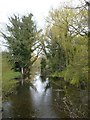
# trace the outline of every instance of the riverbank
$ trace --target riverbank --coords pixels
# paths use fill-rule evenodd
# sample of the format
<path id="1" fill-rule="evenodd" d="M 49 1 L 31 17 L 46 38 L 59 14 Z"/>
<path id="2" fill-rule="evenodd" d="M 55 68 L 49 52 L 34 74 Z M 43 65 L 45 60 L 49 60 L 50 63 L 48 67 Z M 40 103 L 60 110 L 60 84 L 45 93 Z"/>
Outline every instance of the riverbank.
<path id="1" fill-rule="evenodd" d="M 18 82 L 19 81 L 17 81 L 13 79 L 20 76 L 20 73 L 18 72 L 13 72 L 15 71 L 11 70 L 11 67 L 9 63 L 8 62 L 7 56 L 6 53 L 3 53 L 2 56 L 2 87 L 3 101 L 5 101 L 7 99 L 8 95 L 12 93 L 16 86 Z"/>

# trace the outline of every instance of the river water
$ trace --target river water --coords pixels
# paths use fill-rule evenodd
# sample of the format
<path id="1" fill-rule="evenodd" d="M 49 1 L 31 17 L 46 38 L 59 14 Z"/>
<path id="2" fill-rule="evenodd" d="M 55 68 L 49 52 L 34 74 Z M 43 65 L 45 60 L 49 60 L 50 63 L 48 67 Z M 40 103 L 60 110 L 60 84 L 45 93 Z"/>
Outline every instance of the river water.
<path id="1" fill-rule="evenodd" d="M 72 86 L 69 86 L 68 88 L 65 86 L 61 88 L 57 86 L 50 82 L 48 78 L 41 78 L 39 73 L 36 75 L 35 75 L 34 79 L 32 82 L 33 85 L 30 85 L 26 84 L 22 86 L 20 85 L 18 85 L 14 94 L 10 95 L 8 101 L 7 101 L 3 103 L 3 107 L 4 111 L 3 110 L 2 117 L 5 118 L 84 118 L 88 117 L 88 94 L 86 90 L 78 90 Z"/>

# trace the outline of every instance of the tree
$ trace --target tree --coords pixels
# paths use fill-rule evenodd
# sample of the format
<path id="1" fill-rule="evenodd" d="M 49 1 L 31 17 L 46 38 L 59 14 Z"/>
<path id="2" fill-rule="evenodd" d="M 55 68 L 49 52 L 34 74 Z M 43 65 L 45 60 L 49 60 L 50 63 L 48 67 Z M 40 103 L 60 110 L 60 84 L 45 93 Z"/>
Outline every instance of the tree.
<path id="1" fill-rule="evenodd" d="M 41 59 L 40 65 L 41 63 L 41 75 L 44 76 L 46 75 L 46 60 L 43 56 Z"/>
<path id="2" fill-rule="evenodd" d="M 58 73 L 57 76 L 63 76 L 65 80 L 69 81 L 70 83 L 78 86 L 81 82 L 81 81 L 85 81 L 83 82 L 87 83 L 88 67 L 88 51 L 87 30 L 87 11 L 84 6 L 79 9 L 71 9 L 67 7 L 66 8 L 60 9 L 56 9 L 51 11 L 48 18 L 47 19 L 48 25 L 46 31 L 46 37 L 45 41 L 51 41 L 45 46 L 48 46 L 49 55 L 54 52 L 54 54 L 52 54 L 52 59 L 49 59 L 50 63 L 52 63 L 52 68 L 54 71 L 54 73 Z M 64 67 L 61 71 L 58 71 L 57 67 L 55 70 L 55 66 L 57 66 L 60 68 L 61 66 L 65 66 Z M 58 47 L 58 51 L 57 49 Z M 63 56 L 63 60 L 62 58 Z"/>
<path id="3" fill-rule="evenodd" d="M 31 66 L 35 60 L 36 58 L 32 60 L 32 54 L 34 51 L 36 47 L 36 35 L 37 33 L 36 26 L 32 18 L 33 15 L 32 14 L 28 14 L 30 15 L 20 17 L 15 15 L 13 17 L 9 18 L 10 23 L 11 24 L 7 25 L 7 28 L 8 34 L 6 33 L 5 35 L 3 32 L 3 37 L 6 39 L 8 46 L 9 44 L 8 48 L 10 55 L 9 61 L 11 62 L 14 69 L 18 66 L 20 71 L 21 72 L 23 73 L 23 77 L 24 79 L 29 78 L 30 78 L 30 74 Z"/>

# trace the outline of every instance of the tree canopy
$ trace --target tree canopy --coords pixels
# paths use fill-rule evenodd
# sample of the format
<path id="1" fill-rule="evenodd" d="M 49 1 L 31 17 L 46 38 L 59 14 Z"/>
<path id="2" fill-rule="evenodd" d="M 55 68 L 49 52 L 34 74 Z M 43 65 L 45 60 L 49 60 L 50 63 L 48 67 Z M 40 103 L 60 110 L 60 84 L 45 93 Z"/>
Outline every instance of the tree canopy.
<path id="1" fill-rule="evenodd" d="M 37 32 L 37 28 L 32 18 L 33 15 L 31 14 L 21 17 L 14 15 L 13 17 L 9 18 L 10 23 L 7 27 L 8 34 L 3 34 L 4 38 L 7 40 L 8 47 L 10 55 L 10 60 L 15 69 L 16 62 L 17 64 L 19 63 L 20 68 L 24 68 L 24 71 L 25 75 L 29 77 L 32 64 L 34 63 L 38 56 L 34 57 L 32 56 L 36 54 L 38 54 L 42 52 L 41 56 L 45 55 L 42 57 L 41 66 L 42 72 L 46 73 L 45 70 L 48 71 L 47 73 L 52 76 L 64 77 L 65 80 L 77 86 L 82 82 L 87 83 L 88 75 L 88 41 L 87 37 L 88 33 L 88 25 L 87 27 L 88 20 L 87 16 L 88 16 L 87 10 L 84 5 L 83 7 L 78 8 L 74 9 L 70 8 L 67 7 L 54 9 L 50 11 L 48 17 L 46 18 L 47 24 L 45 31 L 45 33 L 41 33 L 41 30 Z"/>
<path id="2" fill-rule="evenodd" d="M 20 17 L 15 15 L 13 17 L 9 18 L 10 23 L 11 24 L 7 25 L 7 28 L 8 34 L 4 34 L 3 32 L 3 35 L 7 42 L 10 55 L 10 62 L 11 62 L 14 69 L 17 69 L 14 67 L 19 66 L 21 72 L 21 68 L 24 68 L 24 77 L 27 76 L 29 77 L 31 66 L 33 64 L 34 58 L 32 62 L 32 53 L 34 52 L 35 44 L 37 40 L 36 37 L 37 31 L 36 26 L 32 18 L 33 15 L 32 14 L 28 14 L 30 15 Z"/>
<path id="3" fill-rule="evenodd" d="M 50 11 L 47 21 L 48 24 L 46 29 L 45 38 L 43 43 L 46 45 L 47 51 L 49 57 L 47 58 L 49 62 L 47 63 L 49 68 L 50 70 L 51 68 L 51 74 L 56 76 L 61 77 L 63 76 L 65 80 L 70 82 L 72 84 L 79 86 L 81 82 L 87 83 L 88 77 L 88 45 L 87 32 L 88 34 L 87 27 L 87 10 L 83 7 L 75 9 L 71 9 L 67 7 L 66 8 L 60 9 L 55 9 L 51 11 Z M 45 52 L 45 50 L 43 47 L 44 50 Z M 43 46 L 43 44 L 41 45 Z"/>

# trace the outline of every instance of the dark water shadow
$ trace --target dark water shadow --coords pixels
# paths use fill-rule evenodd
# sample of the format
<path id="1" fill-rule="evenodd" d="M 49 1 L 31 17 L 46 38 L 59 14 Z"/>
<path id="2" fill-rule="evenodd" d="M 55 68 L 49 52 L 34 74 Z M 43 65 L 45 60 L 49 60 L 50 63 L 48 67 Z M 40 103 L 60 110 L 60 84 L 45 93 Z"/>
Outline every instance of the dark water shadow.
<path id="1" fill-rule="evenodd" d="M 36 74 L 33 81 L 29 84 L 27 83 L 22 86 L 20 85 L 17 86 L 16 91 L 13 95 L 10 96 L 8 101 L 3 103 L 3 107 L 4 109 L 3 114 L 3 118 L 35 118 L 33 117 L 42 118 L 85 118 L 87 117 L 88 95 L 87 91 L 83 90 L 84 91 L 80 91 L 72 86 L 67 86 L 65 85 L 67 84 L 58 82 L 56 83 L 60 86 L 61 83 L 62 88 L 57 86 L 58 85 L 53 84 L 49 78 L 43 77 L 45 78 L 40 77 L 40 74 Z"/>

